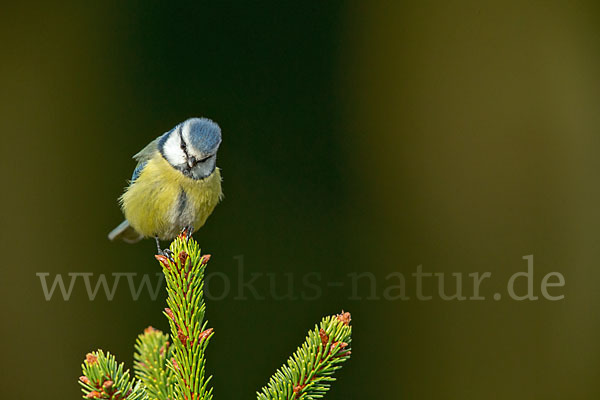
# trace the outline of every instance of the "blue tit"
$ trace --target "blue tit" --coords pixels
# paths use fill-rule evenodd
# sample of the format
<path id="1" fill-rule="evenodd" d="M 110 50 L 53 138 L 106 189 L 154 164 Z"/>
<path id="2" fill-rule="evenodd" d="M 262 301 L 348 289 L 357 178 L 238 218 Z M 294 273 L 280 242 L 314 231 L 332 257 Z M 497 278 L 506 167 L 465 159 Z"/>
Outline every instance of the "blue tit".
<path id="1" fill-rule="evenodd" d="M 184 230 L 190 235 L 203 225 L 222 197 L 220 169 L 216 167 L 217 152 L 221 142 L 221 129 L 215 122 L 205 118 L 191 118 L 179 124 L 153 141 L 133 157 L 138 162 L 130 182 L 124 193 L 120 198 L 120 204 L 126 220 L 108 234 L 110 240 L 121 239 L 129 243 L 134 243 L 145 237 L 155 237 L 160 254 L 160 240 L 171 240 Z"/>

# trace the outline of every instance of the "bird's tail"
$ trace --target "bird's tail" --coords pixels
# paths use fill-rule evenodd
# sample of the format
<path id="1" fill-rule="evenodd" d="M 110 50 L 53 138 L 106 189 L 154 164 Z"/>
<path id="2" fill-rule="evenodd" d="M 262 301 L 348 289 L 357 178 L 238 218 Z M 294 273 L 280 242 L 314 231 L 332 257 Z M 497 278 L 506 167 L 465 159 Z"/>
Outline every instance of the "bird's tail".
<path id="1" fill-rule="evenodd" d="M 136 243 L 144 237 L 132 228 L 127 220 L 125 220 L 120 224 L 108 234 L 108 239 L 112 241 L 119 239 L 124 241 L 127 243 Z"/>

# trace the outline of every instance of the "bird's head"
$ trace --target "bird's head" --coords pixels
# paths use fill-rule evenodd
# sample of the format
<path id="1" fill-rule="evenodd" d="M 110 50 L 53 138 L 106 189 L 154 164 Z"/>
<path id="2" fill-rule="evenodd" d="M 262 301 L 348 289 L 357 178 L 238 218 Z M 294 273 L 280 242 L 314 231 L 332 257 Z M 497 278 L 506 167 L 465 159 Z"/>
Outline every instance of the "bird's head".
<path id="1" fill-rule="evenodd" d="M 202 179 L 212 174 L 216 167 L 216 157 L 219 146 L 221 142 L 221 131 L 219 126 L 211 120 L 206 118 L 191 118 L 179 124 L 160 138 L 158 147 L 161 154 L 173 167 L 179 170 L 188 177 L 195 179 Z"/>

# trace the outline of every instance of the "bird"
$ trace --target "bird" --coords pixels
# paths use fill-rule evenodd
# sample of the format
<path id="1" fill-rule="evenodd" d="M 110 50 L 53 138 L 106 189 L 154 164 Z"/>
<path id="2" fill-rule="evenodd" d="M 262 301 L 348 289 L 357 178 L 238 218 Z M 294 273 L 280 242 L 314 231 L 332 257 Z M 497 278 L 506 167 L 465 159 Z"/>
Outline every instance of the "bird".
<path id="1" fill-rule="evenodd" d="M 108 238 L 112 241 L 120 239 L 128 243 L 134 243 L 144 238 L 154 237 L 159 254 L 165 254 L 160 245 L 160 240 L 170 240 L 182 233 L 188 237 L 204 224 L 222 198 L 221 177 L 220 169 L 216 165 L 217 152 L 221 143 L 221 130 L 218 124 L 207 118 L 189 118 L 155 139 L 133 157 L 138 162 L 130 181 L 119 201 L 125 220 L 108 234 Z"/>

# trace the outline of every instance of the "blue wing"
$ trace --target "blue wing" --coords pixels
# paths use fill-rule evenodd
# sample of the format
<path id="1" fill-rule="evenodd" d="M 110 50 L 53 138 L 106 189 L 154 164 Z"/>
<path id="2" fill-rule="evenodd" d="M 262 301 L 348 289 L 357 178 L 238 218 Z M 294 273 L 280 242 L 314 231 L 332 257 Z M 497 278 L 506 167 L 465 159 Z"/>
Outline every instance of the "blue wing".
<path id="1" fill-rule="evenodd" d="M 150 143 L 143 149 L 132 157 L 139 162 L 134 169 L 130 183 L 133 183 L 140 175 L 145 166 L 151 158 L 155 155 L 158 150 L 158 145 L 160 138 L 165 135 L 161 135 Z"/>
<path id="2" fill-rule="evenodd" d="M 131 183 L 132 183 L 138 178 L 148 161 L 146 160 L 144 161 L 139 161 L 137 165 L 133 172 L 133 174 L 131 178 Z"/>

